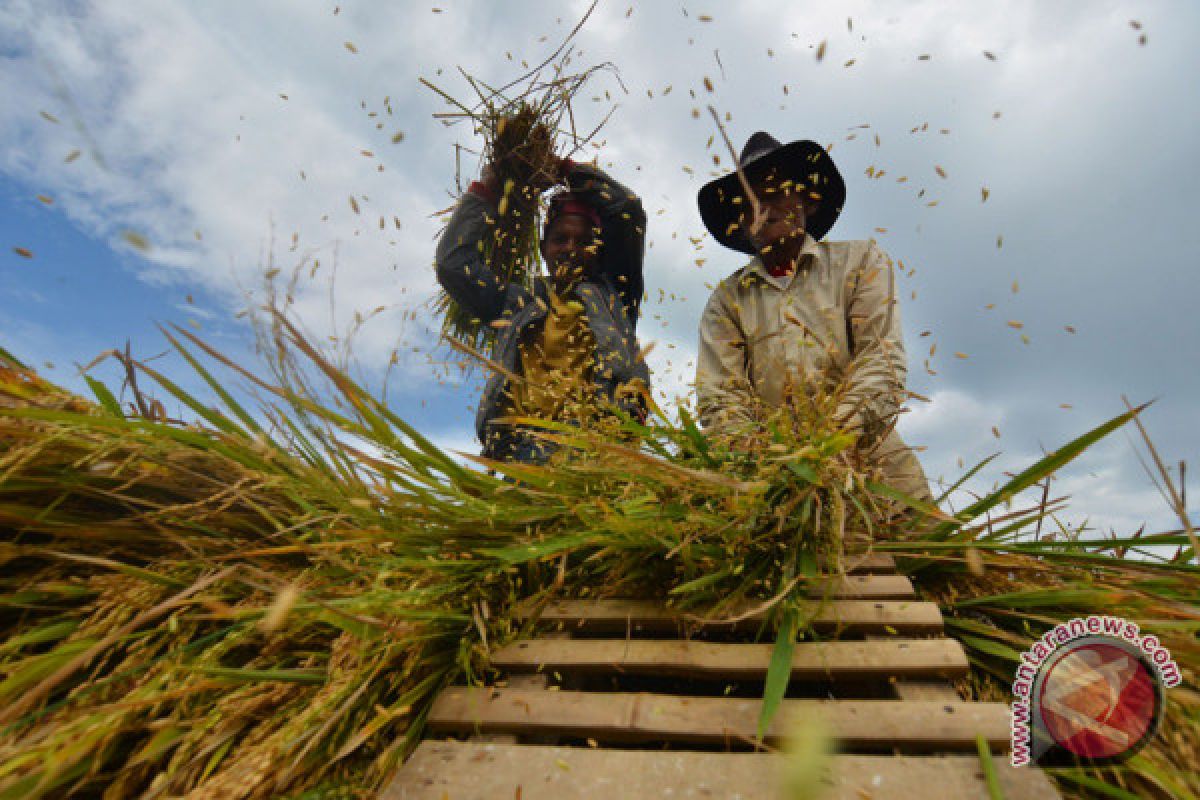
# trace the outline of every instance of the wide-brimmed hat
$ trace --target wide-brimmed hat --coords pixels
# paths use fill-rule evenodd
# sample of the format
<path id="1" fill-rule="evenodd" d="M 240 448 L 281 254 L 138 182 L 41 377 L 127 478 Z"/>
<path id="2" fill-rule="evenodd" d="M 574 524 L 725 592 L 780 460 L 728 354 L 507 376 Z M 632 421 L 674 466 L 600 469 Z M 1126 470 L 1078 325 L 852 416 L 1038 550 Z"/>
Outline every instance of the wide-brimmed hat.
<path id="1" fill-rule="evenodd" d="M 810 140 L 799 140 L 784 145 L 768 133 L 759 131 L 749 137 L 739 157 L 739 166 L 750 183 L 774 170 L 780 180 L 790 180 L 803 187 L 808 196 L 819 195 L 818 209 L 807 218 L 806 230 L 816 240 L 823 238 L 840 214 L 845 198 L 845 184 L 836 166 L 824 148 Z M 750 206 L 736 171 L 702 186 L 698 194 L 698 205 L 704 224 L 717 241 L 727 247 L 752 255 L 757 252 L 739 223 L 739 216 L 749 212 Z"/>

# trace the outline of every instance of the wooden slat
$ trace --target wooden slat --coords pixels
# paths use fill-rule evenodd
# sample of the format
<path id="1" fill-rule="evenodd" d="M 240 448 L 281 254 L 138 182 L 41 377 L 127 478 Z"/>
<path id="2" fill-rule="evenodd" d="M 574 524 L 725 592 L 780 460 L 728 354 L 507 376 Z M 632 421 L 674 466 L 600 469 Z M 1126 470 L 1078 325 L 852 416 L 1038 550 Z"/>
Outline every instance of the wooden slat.
<path id="1" fill-rule="evenodd" d="M 548 686 L 548 676 L 540 673 L 525 673 L 511 676 L 505 683 L 507 687 L 516 689 L 545 690 Z M 505 744 L 516 744 L 519 737 L 510 733 L 480 733 L 471 737 L 471 741 Z"/>
<path id="2" fill-rule="evenodd" d="M 553 671 L 568 674 L 657 674 L 721 680 L 764 680 L 774 644 L 733 644 L 683 640 L 625 639 L 535 639 L 516 642 L 493 652 L 491 666 L 510 672 Z M 795 645 L 792 661 L 793 680 L 857 680 L 913 677 L 917 678 L 958 677 L 966 675 L 970 664 L 960 643 L 950 639 L 890 639 L 870 642 L 856 641 L 804 642 Z"/>
<path id="3" fill-rule="evenodd" d="M 892 686 L 896 697 L 906 701 L 928 701 L 948 703 L 963 702 L 958 693 L 948 681 L 897 680 Z"/>
<path id="4" fill-rule="evenodd" d="M 750 743 L 756 733 L 762 700 L 724 697 L 688 697 L 645 693 L 555 692 L 453 687 L 442 691 L 431 707 L 428 720 L 431 731 L 462 733 L 481 732 L 544 733 L 591 738 L 601 741 L 667 741 L 724 744 Z M 1009 740 L 1009 710 L 1003 703 L 965 703 L 953 704 L 884 700 L 842 700 L 832 701 L 785 699 L 766 736 L 769 741 L 785 736 L 792 721 L 801 721 L 820 714 L 843 746 L 866 749 L 975 749 L 975 735 L 981 735 L 996 749 L 1007 748 Z"/>
<path id="5" fill-rule="evenodd" d="M 815 598 L 873 600 L 895 600 L 916 599 L 915 589 L 908 576 L 892 574 L 872 574 L 858 575 L 846 575 L 832 585 L 817 584 L 809 588 L 808 597 Z"/>
<path id="6" fill-rule="evenodd" d="M 714 631 L 754 629 L 764 621 L 765 613 L 751 614 L 738 623 L 697 623 L 654 601 L 612 598 L 600 600 L 570 600 L 548 605 L 541 614 L 541 622 L 560 625 L 567 632 L 672 633 L 687 625 Z M 943 629 L 942 615 L 936 603 L 920 601 L 887 601 L 839 600 L 821 603 L 813 601 L 816 609 L 813 628 L 821 632 L 840 631 L 846 633 L 885 633 L 900 635 L 940 634 Z M 736 609 L 729 616 L 739 615 Z"/>
<path id="7" fill-rule="evenodd" d="M 581 748 L 486 745 L 457 742 L 423 741 L 378 800 L 578 800 L 601 798 L 690 798 L 778 800 L 792 796 L 782 788 L 781 757 L 751 753 L 703 753 L 683 751 L 597 750 Z M 930 757 L 839 755 L 833 758 L 827 770 L 822 800 L 897 800 L 918 797 L 922 800 L 988 800 L 978 756 L 948 756 Z M 993 758 L 1004 797 L 1026 800 L 1056 800 L 1059 796 L 1044 774 L 1033 768 L 1014 769 L 998 756 Z"/>
<path id="8" fill-rule="evenodd" d="M 853 574 L 892 574 L 897 572 L 896 564 L 893 556 L 886 553 L 872 553 L 863 555 L 846 555 L 844 564 L 846 572 Z"/>
<path id="9" fill-rule="evenodd" d="M 918 700 L 954 703 L 962 701 L 955 689 L 946 678 L 935 680 L 924 680 L 920 678 L 898 676 L 890 681 L 891 695 L 902 700 Z M 888 637 L 868 634 L 865 638 L 867 642 L 877 643 L 891 641 Z"/>

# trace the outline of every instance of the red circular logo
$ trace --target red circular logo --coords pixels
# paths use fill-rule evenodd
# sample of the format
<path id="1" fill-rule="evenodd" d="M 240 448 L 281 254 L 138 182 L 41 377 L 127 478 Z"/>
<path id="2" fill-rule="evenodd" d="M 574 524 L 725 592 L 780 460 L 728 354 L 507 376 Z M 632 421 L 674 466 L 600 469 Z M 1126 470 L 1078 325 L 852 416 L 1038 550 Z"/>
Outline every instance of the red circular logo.
<path id="1" fill-rule="evenodd" d="M 1076 756 L 1095 760 L 1112 758 L 1130 753 L 1145 741 L 1155 728 L 1161 702 L 1155 675 L 1136 650 L 1117 641 L 1089 639 L 1066 647 L 1046 664 L 1037 697 L 1046 731 L 1057 744 Z"/>

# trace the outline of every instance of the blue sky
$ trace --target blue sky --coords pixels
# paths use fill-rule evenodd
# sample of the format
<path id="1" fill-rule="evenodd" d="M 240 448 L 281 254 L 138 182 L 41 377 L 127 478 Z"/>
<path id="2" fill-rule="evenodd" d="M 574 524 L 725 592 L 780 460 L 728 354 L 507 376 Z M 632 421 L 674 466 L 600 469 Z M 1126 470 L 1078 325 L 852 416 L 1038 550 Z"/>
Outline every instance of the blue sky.
<path id="1" fill-rule="evenodd" d="M 640 338 L 658 343 L 651 360 L 661 400 L 687 394 L 698 316 L 711 286 L 742 263 L 704 238 L 693 198 L 699 185 L 728 164 L 704 105 L 725 111 L 737 146 L 755 129 L 827 143 L 849 186 L 848 203 L 830 238 L 874 238 L 915 273 L 900 280 L 911 389 L 932 401 L 915 404 L 900 425 L 934 479 L 999 450 L 1003 454 L 976 490 L 1122 410 L 1121 396 L 1157 401 L 1145 420 L 1168 461 L 1197 461 L 1197 274 L 1200 110 L 1192 84 L 1200 62 L 1192 42 L 1200 7 L 1184 2 L 920 2 L 739 3 L 736 16 L 723 4 L 602 2 L 578 39 L 580 65 L 611 61 L 621 76 L 600 75 L 577 108 L 581 126 L 618 106 L 593 155 L 642 195 L 650 215 L 646 310 Z M 293 309 L 313 335 L 345 337 L 357 313 L 383 309 L 353 337 L 362 377 L 378 388 L 392 352 L 398 356 L 387 387 L 393 408 L 450 447 L 472 450 L 471 411 L 477 386 L 435 365 L 449 357 L 434 346 L 432 251 L 441 211 L 454 201 L 454 145 L 479 146 L 470 130 L 433 119 L 444 107 L 417 77 L 467 97 L 455 66 L 496 82 L 549 54 L 587 4 L 442 2 L 438 5 L 282 2 L 6 2 L 0 21 L 0 136 L 0 343 L 67 386 L 82 386 L 72 367 L 129 340 L 136 356 L 164 351 L 155 321 L 187 326 L 240 360 L 252 359 L 250 331 L 234 314 L 260 300 L 263 272 L 300 270 Z M 1145 520 L 1162 529 L 1175 524 L 1140 467 L 1130 438 L 1120 433 L 1060 475 L 1055 488 L 1076 498 L 1067 520 L 1127 532 Z M 143 234 L 151 248 L 138 252 L 121 237 L 127 229 Z M 177 358 L 158 365 L 187 382 Z"/>
<path id="2" fill-rule="evenodd" d="M 5 346 L 57 380 L 72 382 L 72 362 L 86 361 L 103 349 L 123 343 L 126 338 L 140 345 L 158 337 L 153 321 L 178 319 L 188 290 L 183 286 L 171 287 L 139 279 L 135 256 L 91 235 L 65 216 L 59 208 L 38 201 L 28 185 L 5 175 L 0 176 L 0 234 L 7 245 L 1 291 L 6 312 Z M 24 259 L 11 250 L 18 245 L 35 253 L 32 259 Z"/>
<path id="3" fill-rule="evenodd" d="M 142 254 L 126 243 L 115 244 L 90 234 L 55 208 L 29 195 L 29 187 L 4 175 L 0 177 L 0 238 L 9 245 L 0 279 L 0 300 L 9 311 L 3 323 L 0 345 L 55 382 L 88 396 L 92 396 L 78 369 L 108 350 L 129 348 L 134 357 L 156 359 L 152 363 L 189 390 L 217 402 L 174 355 L 159 326 L 179 325 L 205 339 L 240 364 L 256 364 L 252 325 L 221 306 L 225 299 L 203 285 L 169 273 L 147 272 Z M 409 415 L 436 430 L 453 430 L 461 425 L 461 404 L 452 402 L 465 397 L 464 387 L 431 380 L 422 390 L 423 397 L 408 409 Z M 123 384 L 123 369 L 110 358 L 94 366 L 88 374 L 101 378 L 115 390 Z M 177 416 L 187 415 L 181 404 L 168 402 L 168 411 Z M 381 384 L 381 377 L 371 364 L 366 379 Z M 33 252 L 32 260 L 12 251 L 15 246 Z M 469 443 L 450 440 L 455 446 L 468 447 Z"/>

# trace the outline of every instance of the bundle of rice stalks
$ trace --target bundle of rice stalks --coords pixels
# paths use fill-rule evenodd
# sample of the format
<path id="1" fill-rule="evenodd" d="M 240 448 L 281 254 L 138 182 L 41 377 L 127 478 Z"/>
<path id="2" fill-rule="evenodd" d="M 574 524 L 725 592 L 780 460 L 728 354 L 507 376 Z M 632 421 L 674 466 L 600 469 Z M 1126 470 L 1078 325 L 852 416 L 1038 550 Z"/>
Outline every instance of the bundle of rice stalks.
<path id="1" fill-rule="evenodd" d="M 478 119 L 485 139 L 484 162 L 494 174 L 494 182 L 501 190 L 498 206 L 498 217 L 492 221 L 490 235 L 484 239 L 483 259 L 507 283 L 516 283 L 530 289 L 541 265 L 538 245 L 541 210 L 539 206 L 540 190 L 552 183 L 558 170 L 553 133 L 546 119 L 545 110 L 520 102 L 513 111 L 490 110 Z M 487 346 L 493 332 L 443 291 L 437 302 L 436 310 L 443 315 L 443 333 L 453 339 L 477 348 Z"/>
<path id="2" fill-rule="evenodd" d="M 483 138 L 481 157 L 485 179 L 499 190 L 498 217 L 492 221 L 491 235 L 485 239 L 483 258 L 493 271 L 505 281 L 530 288 L 541 270 L 538 240 L 542 211 L 540 194 L 558 180 L 561 158 L 573 155 L 595 138 L 606 122 L 607 117 L 587 133 L 577 131 L 572 104 L 576 95 L 598 71 L 616 71 L 608 63 L 569 73 L 573 51 L 567 45 L 574 32 L 551 57 L 521 77 L 500 88 L 493 88 L 463 71 L 462 75 L 478 99 L 469 106 L 423 78 L 421 82 L 457 110 L 433 115 L 447 123 L 469 121 L 473 132 Z M 450 339 L 480 350 L 494 339 L 494 331 L 444 293 L 436 301 L 436 310 L 443 315 L 443 333 Z"/>
<path id="3" fill-rule="evenodd" d="M 771 420 L 752 454 L 706 436 L 684 412 L 676 425 L 659 413 L 647 424 L 618 418 L 612 430 L 557 430 L 565 455 L 548 467 L 490 465 L 504 471 L 493 477 L 442 452 L 312 347 L 289 320 L 279 317 L 270 371 L 242 369 L 184 330 L 170 341 L 225 405 L 215 411 L 148 366 L 134 362 L 144 382 L 192 410 L 193 424 L 124 414 L 109 390 L 95 382 L 96 404 L 69 397 L 9 359 L 0 375 L 0 397 L 23 398 L 0 410 L 0 740 L 0 797 L 284 797 L 365 796 L 383 782 L 419 737 L 428 702 L 448 682 L 485 676 L 490 649 L 524 633 L 523 610 L 562 595 L 635 594 L 660 597 L 693 615 L 726 616 L 747 601 L 771 612 L 784 651 L 806 630 L 802 597 L 861 532 L 889 552 L 946 611 L 977 668 L 970 689 L 980 695 L 1003 694 L 1016 653 L 1050 624 L 1092 604 L 1117 605 L 1170 646 L 1184 674 L 1183 685 L 1170 691 L 1166 734 L 1119 770 L 1063 770 L 1068 785 L 1111 796 L 1131 796 L 1149 787 L 1182 797 L 1197 787 L 1189 763 L 1197 747 L 1196 569 L 1185 532 L 1106 543 L 1079 540 L 1031 541 L 1027 533 L 1046 513 L 1047 503 L 979 521 L 1131 417 L 1126 414 L 1067 445 L 953 517 L 933 510 L 900 528 L 886 516 L 895 495 L 879 485 L 821 405 Z M 196 349 L 232 369 L 272 400 L 249 412 L 204 366 Z M 1183 558 L 1123 559 L 1113 547 L 1179 547 Z M 787 681 L 768 675 L 764 719 Z M 60 401 L 29 404 L 34 385 Z"/>

